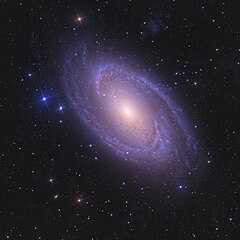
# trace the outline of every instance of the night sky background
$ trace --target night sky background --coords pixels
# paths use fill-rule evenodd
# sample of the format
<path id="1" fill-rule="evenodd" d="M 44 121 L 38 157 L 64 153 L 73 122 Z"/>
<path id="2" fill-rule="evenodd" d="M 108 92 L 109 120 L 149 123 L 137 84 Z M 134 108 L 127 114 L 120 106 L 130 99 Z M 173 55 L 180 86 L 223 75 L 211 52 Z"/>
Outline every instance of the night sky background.
<path id="1" fill-rule="evenodd" d="M 230 1 L 190 1 L 186 0 L 164 1 L 117 0 L 33 1 L 15 1 L 1 0 L 0 5 L 0 54 L 0 135 L 1 182 L 0 239 L 121 239 L 185 239 L 240 239 L 240 140 L 239 135 L 240 111 L 240 2 L 236 0 Z M 201 171 L 188 182 L 173 184 L 153 178 L 150 173 L 127 167 L 126 163 L 111 152 L 80 122 L 64 92 L 61 81 L 62 62 L 69 49 L 83 39 L 97 45 L 112 48 L 117 52 L 122 51 L 134 61 L 140 61 L 146 70 L 154 74 L 175 93 L 177 101 L 182 107 L 201 145 L 203 156 L 200 160 L 202 166 Z"/>

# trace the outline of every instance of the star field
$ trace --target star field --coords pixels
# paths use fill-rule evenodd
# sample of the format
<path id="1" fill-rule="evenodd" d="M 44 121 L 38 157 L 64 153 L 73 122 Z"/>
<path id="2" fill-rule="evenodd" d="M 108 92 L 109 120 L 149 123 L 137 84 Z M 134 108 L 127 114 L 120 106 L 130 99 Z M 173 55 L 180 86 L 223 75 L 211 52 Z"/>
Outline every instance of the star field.
<path id="1" fill-rule="evenodd" d="M 2 138 L 0 145 L 2 203 L 0 211 L 1 219 L 0 239 L 110 239 L 186 239 L 223 239 L 236 240 L 240 238 L 240 177 L 239 118 L 240 96 L 240 26 L 238 1 L 143 1 L 131 0 L 19 1 L 5 1 L 0 2 L 1 55 L 0 88 L 0 131 Z M 129 132 L 121 124 L 132 124 L 130 117 L 145 116 L 142 110 L 149 109 L 148 118 L 172 121 L 168 132 L 174 144 L 169 156 L 166 151 L 160 156 L 180 164 L 170 169 L 166 175 L 140 166 L 132 166 L 131 158 L 139 160 L 145 145 L 138 142 L 140 134 L 131 148 L 125 134 Z M 102 74 L 94 61 L 110 57 L 115 61 L 124 62 L 120 71 L 131 88 L 123 98 L 122 92 L 101 106 L 92 102 L 91 88 L 84 83 L 87 79 L 81 69 L 86 65 L 94 71 Z M 133 98 L 142 104 L 136 108 L 130 94 L 134 90 L 138 94 L 145 84 L 130 84 L 131 76 L 148 76 L 147 83 L 154 81 L 154 86 L 170 90 L 166 93 L 148 95 L 152 88 L 145 88 L 140 98 Z M 199 152 L 194 167 L 182 167 L 180 159 L 187 165 L 193 160 L 190 153 L 186 159 L 181 156 L 189 152 L 194 148 Z M 180 136 L 185 130 L 195 140 L 189 149 L 184 147 L 185 137 Z M 159 106 L 153 99 L 163 107 L 169 96 L 174 108 L 162 108 L 161 118 L 156 118 Z M 102 115 L 94 115 L 96 106 L 109 109 Z M 118 150 L 123 150 L 124 158 L 108 148 L 109 142 Z M 117 119 L 112 117 L 109 107 L 118 106 Z M 175 107 L 180 106 L 183 114 L 177 122 Z M 107 99 L 109 91 L 100 91 L 101 100 Z M 117 140 L 108 134 L 111 129 L 116 134 Z M 76 106 L 85 106 L 85 111 L 76 110 Z M 107 113 L 113 121 L 103 121 Z M 118 83 L 122 75 L 117 71 L 116 78 Z M 101 66 L 110 66 L 102 60 Z M 105 127 L 101 132 L 96 126 Z M 131 99 L 126 104 L 122 99 Z"/>

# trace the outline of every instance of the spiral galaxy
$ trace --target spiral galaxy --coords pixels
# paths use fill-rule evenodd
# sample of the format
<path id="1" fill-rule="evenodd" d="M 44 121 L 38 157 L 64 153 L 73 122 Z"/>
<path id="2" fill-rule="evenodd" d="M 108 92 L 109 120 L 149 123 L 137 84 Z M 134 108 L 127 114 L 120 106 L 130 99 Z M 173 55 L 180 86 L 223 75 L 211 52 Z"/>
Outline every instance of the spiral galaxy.
<path id="1" fill-rule="evenodd" d="M 168 89 L 161 84 L 159 78 L 157 84 L 146 74 L 129 66 L 126 62 L 113 57 L 105 56 L 97 57 L 97 55 L 87 53 L 87 49 L 78 49 L 77 53 L 71 52 L 66 59 L 64 67 L 63 76 L 64 87 L 69 98 L 80 120 L 87 126 L 111 149 L 120 157 L 138 164 L 156 167 L 167 164 L 173 169 L 177 169 L 181 171 L 191 166 L 195 167 L 196 159 L 197 145 L 188 126 L 182 111 L 168 94 Z"/>

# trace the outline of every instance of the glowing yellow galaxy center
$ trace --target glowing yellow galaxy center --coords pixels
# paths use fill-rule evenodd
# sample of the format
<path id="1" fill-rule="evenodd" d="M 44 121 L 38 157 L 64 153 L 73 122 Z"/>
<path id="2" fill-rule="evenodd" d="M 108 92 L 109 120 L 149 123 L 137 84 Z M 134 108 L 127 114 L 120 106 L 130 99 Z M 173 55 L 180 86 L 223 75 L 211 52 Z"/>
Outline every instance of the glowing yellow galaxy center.
<path id="1" fill-rule="evenodd" d="M 120 117 L 126 120 L 129 120 L 134 118 L 135 117 L 135 113 L 131 107 L 123 105 L 124 106 L 120 107 L 119 112 Z"/>
<path id="2" fill-rule="evenodd" d="M 143 119 L 143 114 L 140 108 L 137 103 L 133 100 L 127 97 L 119 96 L 115 96 L 113 102 L 113 106 L 116 118 L 117 118 L 120 124 L 130 127 L 133 130 L 137 130 L 138 126 L 139 128 L 139 124 Z"/>

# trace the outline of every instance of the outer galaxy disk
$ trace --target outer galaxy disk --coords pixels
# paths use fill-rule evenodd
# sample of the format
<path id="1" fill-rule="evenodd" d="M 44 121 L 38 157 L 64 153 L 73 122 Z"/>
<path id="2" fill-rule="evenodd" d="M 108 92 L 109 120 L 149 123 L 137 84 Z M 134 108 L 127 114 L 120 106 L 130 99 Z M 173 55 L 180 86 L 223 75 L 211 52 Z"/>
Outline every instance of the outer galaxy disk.
<path id="1" fill-rule="evenodd" d="M 196 164 L 196 143 L 191 133 L 188 129 L 186 122 L 181 109 L 175 105 L 175 102 L 167 95 L 167 91 L 164 87 L 155 84 L 147 77 L 132 69 L 125 64 L 111 57 L 100 58 L 86 53 L 86 49 L 78 49 L 78 54 L 70 53 L 65 64 L 63 78 L 64 83 L 67 94 L 79 118 L 110 148 L 118 155 L 125 159 L 138 164 L 157 167 L 167 164 L 173 169 L 177 169 L 180 171 Z"/>

